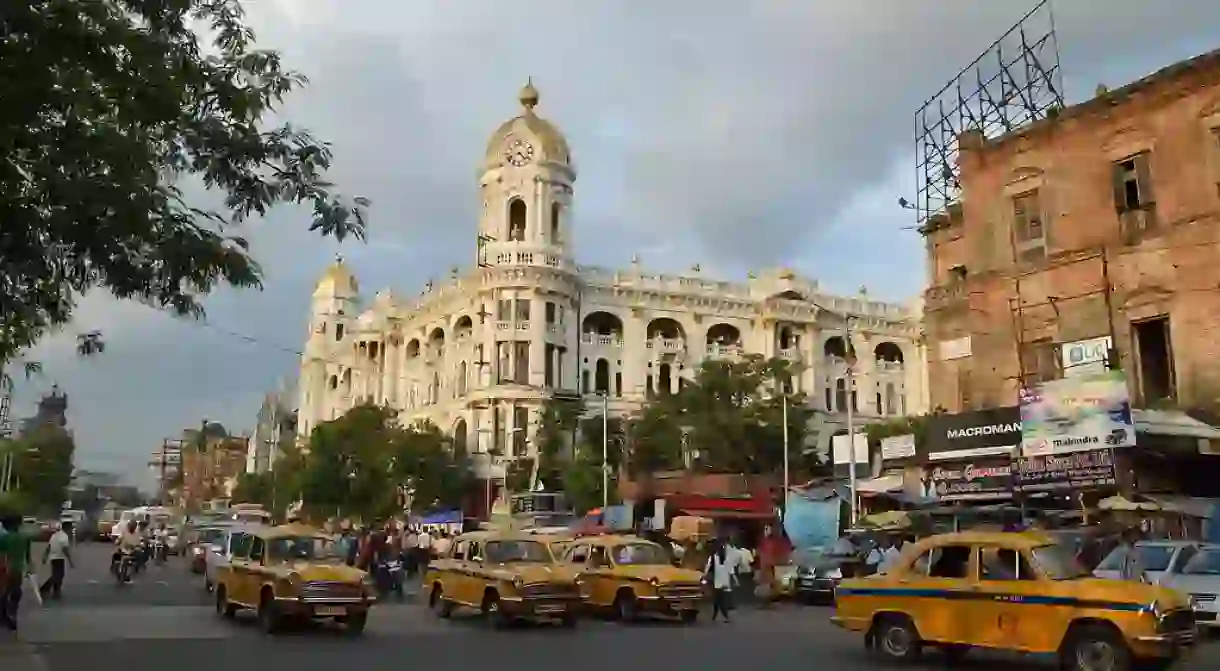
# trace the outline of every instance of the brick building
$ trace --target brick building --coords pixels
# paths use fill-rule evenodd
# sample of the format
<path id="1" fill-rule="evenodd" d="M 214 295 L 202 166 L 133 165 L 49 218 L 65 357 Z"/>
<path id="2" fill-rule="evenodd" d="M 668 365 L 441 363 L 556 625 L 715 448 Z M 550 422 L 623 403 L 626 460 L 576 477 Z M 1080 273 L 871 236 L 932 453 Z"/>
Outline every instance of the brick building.
<path id="1" fill-rule="evenodd" d="M 247 436 L 230 436 L 221 424 L 209 422 L 200 434 L 200 430 L 189 430 L 184 432 L 181 451 L 181 487 L 178 493 L 179 502 L 189 507 L 199 506 L 212 499 L 228 497 L 237 478 L 245 472 L 248 440 Z"/>
<path id="2" fill-rule="evenodd" d="M 1115 91 L 1100 88 L 1096 97 L 994 140 L 970 131 L 959 137 L 961 200 L 924 226 L 930 284 L 925 299 L 925 321 L 929 342 L 930 405 L 954 412 L 1016 404 L 1019 385 L 1063 376 L 1063 352 L 1075 342 L 1105 352 L 1111 345 L 1127 375 L 1136 406 L 1216 410 L 1220 403 L 1220 54 L 1220 50 L 1171 66 Z"/>

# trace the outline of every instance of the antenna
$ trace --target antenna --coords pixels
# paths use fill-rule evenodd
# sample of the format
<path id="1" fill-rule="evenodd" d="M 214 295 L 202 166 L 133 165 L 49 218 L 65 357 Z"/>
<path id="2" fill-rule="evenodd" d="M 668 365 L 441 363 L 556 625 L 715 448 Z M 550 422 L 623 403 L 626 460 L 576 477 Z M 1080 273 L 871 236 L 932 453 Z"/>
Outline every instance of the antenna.
<path id="1" fill-rule="evenodd" d="M 917 196 L 913 208 L 920 226 L 959 199 L 961 190 L 958 163 L 959 136 L 965 131 L 977 131 L 986 139 L 996 138 L 1035 121 L 1055 117 L 1064 106 L 1063 89 L 1053 11 L 1049 0 L 1041 0 L 1038 4 L 918 109 L 914 119 L 917 162 Z"/>

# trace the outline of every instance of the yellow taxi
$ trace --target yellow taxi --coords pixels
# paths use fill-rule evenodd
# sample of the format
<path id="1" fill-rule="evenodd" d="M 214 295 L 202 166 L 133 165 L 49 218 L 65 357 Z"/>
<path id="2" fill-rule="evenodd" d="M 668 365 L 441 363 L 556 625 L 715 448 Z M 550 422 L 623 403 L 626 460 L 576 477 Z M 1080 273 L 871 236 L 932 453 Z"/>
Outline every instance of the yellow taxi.
<path id="1" fill-rule="evenodd" d="M 1196 640 L 1196 624 L 1187 596 L 1169 589 L 1144 583 L 1094 578 L 1075 562 L 1073 551 L 1043 533 L 967 532 L 932 536 L 908 548 L 891 569 L 879 575 L 842 581 L 836 592 L 836 611 L 831 621 L 844 628 L 864 634 L 867 647 L 892 660 L 913 660 L 926 648 L 938 648 L 955 658 L 974 648 L 991 648 L 1025 653 L 1058 655 L 1063 669 L 1081 671 L 1126 671 L 1133 668 L 1169 668 Z"/>
<path id="2" fill-rule="evenodd" d="M 256 611 L 260 626 L 266 633 L 276 633 L 286 624 L 327 618 L 343 624 L 351 635 L 358 635 L 364 631 L 369 610 L 376 600 L 373 588 L 365 572 L 348 566 L 338 554 L 331 536 L 311 527 L 293 524 L 255 530 L 235 544 L 231 561 L 219 570 L 215 593 L 215 605 L 218 613 L 230 619 L 242 609 Z"/>
<path id="3" fill-rule="evenodd" d="M 550 537 L 518 532 L 479 531 L 463 534 L 454 539 L 447 553 L 431 562 L 425 574 L 424 584 L 432 610 L 441 618 L 448 618 L 457 606 L 477 609 L 497 626 L 504 626 L 520 619 L 536 619 L 557 620 L 565 626 L 574 626 L 580 603 L 574 579 L 576 573 L 568 566 L 557 563 Z"/>
<path id="4" fill-rule="evenodd" d="M 621 621 L 630 622 L 645 614 L 677 616 L 689 623 L 697 620 L 705 595 L 702 572 L 675 566 L 668 550 L 658 544 L 639 537 L 626 535 L 603 535 L 577 538 L 569 543 L 564 559 L 577 571 L 576 581 L 582 602 L 590 608 L 611 610 Z"/>

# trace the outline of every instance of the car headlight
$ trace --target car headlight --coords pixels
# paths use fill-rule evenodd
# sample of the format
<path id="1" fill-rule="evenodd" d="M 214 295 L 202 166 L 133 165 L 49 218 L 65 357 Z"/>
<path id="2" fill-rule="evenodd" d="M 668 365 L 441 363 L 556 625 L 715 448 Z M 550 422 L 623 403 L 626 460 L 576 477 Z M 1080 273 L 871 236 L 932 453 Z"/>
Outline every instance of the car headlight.
<path id="1" fill-rule="evenodd" d="M 649 584 L 654 588 L 659 586 L 660 584 L 660 580 L 656 577 L 654 576 L 649 580 Z"/>

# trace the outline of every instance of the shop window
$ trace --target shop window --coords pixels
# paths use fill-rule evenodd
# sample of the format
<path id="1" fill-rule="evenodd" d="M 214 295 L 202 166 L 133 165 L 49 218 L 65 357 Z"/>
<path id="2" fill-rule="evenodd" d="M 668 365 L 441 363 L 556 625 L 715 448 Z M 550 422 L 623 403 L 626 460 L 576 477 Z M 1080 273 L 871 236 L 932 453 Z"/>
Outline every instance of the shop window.
<path id="1" fill-rule="evenodd" d="M 1138 372 L 1138 383 L 1140 399 L 1144 405 L 1151 405 L 1163 400 L 1176 398 L 1176 388 L 1174 371 L 1170 321 L 1168 315 L 1132 323 Z"/>

